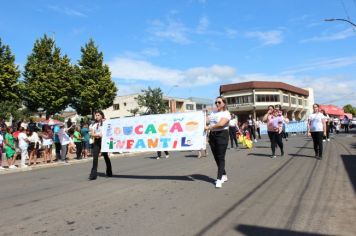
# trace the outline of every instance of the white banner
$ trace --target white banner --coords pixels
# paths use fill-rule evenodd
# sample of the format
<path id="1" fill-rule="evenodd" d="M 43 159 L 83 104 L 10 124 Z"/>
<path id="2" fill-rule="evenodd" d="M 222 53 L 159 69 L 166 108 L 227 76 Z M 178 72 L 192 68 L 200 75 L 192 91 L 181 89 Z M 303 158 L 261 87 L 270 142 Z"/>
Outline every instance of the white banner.
<path id="1" fill-rule="evenodd" d="M 153 151 L 186 150 L 199 150 L 205 148 L 206 142 L 206 137 L 204 132 L 205 122 L 205 114 L 201 111 L 196 112 L 178 113 L 171 114 L 151 115 L 122 118 L 118 119 L 106 120 L 103 124 L 102 152 L 130 152 Z"/>

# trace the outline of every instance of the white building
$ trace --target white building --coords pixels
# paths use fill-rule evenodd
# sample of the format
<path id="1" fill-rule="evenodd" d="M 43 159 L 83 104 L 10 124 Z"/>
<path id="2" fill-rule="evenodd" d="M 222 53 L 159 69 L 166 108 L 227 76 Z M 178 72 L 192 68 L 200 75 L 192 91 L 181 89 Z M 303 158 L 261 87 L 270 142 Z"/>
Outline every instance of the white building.
<path id="1" fill-rule="evenodd" d="M 269 105 L 281 105 L 283 112 L 287 114 L 288 118 L 298 120 L 306 119 L 312 110 L 312 106 L 314 102 L 314 94 L 313 89 L 309 88 L 305 89 L 300 88 L 281 82 L 257 81 L 250 81 L 241 83 L 222 85 L 220 87 L 220 94 L 227 99 L 228 107 L 229 111 L 236 114 L 244 120 L 250 113 L 256 118 L 261 118 L 266 112 Z"/>
<path id="2" fill-rule="evenodd" d="M 135 98 L 140 94 L 130 94 L 132 95 L 118 96 L 114 99 L 113 106 L 103 110 L 106 118 L 111 119 L 125 117 L 134 116 L 133 110 L 138 109 L 137 115 L 146 112 L 146 108 L 139 108 L 138 104 Z M 163 98 L 169 108 L 170 113 L 180 112 L 193 111 L 197 110 L 195 102 L 189 99 L 178 98 L 174 97 L 168 97 L 164 96 Z"/>

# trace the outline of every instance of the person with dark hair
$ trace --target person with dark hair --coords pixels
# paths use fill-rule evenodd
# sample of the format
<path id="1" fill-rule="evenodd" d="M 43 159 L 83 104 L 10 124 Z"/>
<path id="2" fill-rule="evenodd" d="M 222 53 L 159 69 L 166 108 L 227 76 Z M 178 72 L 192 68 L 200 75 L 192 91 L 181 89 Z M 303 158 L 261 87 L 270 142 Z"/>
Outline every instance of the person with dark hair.
<path id="1" fill-rule="evenodd" d="M 323 149 L 323 135 L 327 136 L 326 135 L 326 119 L 324 115 L 320 112 L 319 104 L 313 104 L 313 113 L 309 116 L 308 123 L 308 136 L 311 136 L 313 140 L 315 154 L 315 158 L 322 159 Z"/>
<path id="2" fill-rule="evenodd" d="M 81 132 L 81 130 L 80 126 L 76 126 L 75 129 L 73 136 L 73 141 L 76 147 L 76 159 L 82 159 L 82 143 L 83 139 L 80 130 Z"/>
<path id="3" fill-rule="evenodd" d="M 278 145 L 281 151 L 281 156 L 284 156 L 284 152 L 282 138 L 281 134 L 282 130 L 283 123 L 283 119 L 279 114 L 279 110 L 277 109 L 272 109 L 274 110 L 269 110 L 264 117 L 264 121 L 265 119 L 267 121 L 267 125 L 268 135 L 271 141 L 271 147 L 272 153 L 271 158 L 276 158 L 275 151 L 276 146 Z"/>
<path id="4" fill-rule="evenodd" d="M 328 114 L 327 114 L 325 110 L 320 111 L 322 112 L 325 117 L 326 131 L 326 135 L 323 136 L 323 142 L 330 141 L 329 135 L 330 133 L 330 125 L 329 127 L 330 122 L 330 118 Z"/>
<path id="5" fill-rule="evenodd" d="M 343 121 L 344 129 L 345 133 L 349 133 L 349 119 L 347 115 L 344 115 Z"/>
<path id="6" fill-rule="evenodd" d="M 256 123 L 255 119 L 252 116 L 252 114 L 250 114 L 247 121 L 248 123 L 248 130 L 250 134 L 251 138 L 252 141 L 252 138 L 254 142 L 257 142 L 256 135 L 255 123 Z"/>
<path id="7" fill-rule="evenodd" d="M 15 139 L 13 135 L 13 131 L 12 127 L 7 127 L 6 130 L 4 137 L 4 148 L 6 155 L 7 160 L 9 168 L 10 169 L 15 169 L 17 168 L 14 164 L 16 160 L 16 154 Z"/>
<path id="8" fill-rule="evenodd" d="M 29 142 L 30 142 L 26 133 L 26 132 L 25 128 L 21 126 L 19 130 L 18 140 L 19 144 L 19 148 L 21 151 L 21 168 L 25 168 L 29 166 L 25 164 L 28 156 L 28 150 Z"/>
<path id="9" fill-rule="evenodd" d="M 263 118 L 263 122 L 267 122 L 268 121 L 268 117 L 271 115 L 272 115 L 274 108 L 274 106 L 273 105 L 269 105 L 268 108 L 267 112 L 264 116 Z M 273 130 L 272 126 L 268 126 L 268 123 L 267 126 L 268 137 L 269 137 L 271 144 L 272 142 L 271 136 L 272 137 L 269 132 L 273 132 Z"/>
<path id="10" fill-rule="evenodd" d="M 207 118 L 209 124 L 206 128 L 206 130 L 210 131 L 209 136 L 209 144 L 218 168 L 216 184 L 215 187 L 217 188 L 221 188 L 223 183 L 228 180 L 225 169 L 225 156 L 228 145 L 229 139 L 229 131 L 228 133 L 229 126 L 229 122 L 231 118 L 230 112 L 227 109 L 227 103 L 225 97 L 220 96 L 215 99 L 215 104 L 217 108 L 217 111 L 213 111 Z"/>
<path id="11" fill-rule="evenodd" d="M 101 111 L 96 111 L 95 114 L 95 122 L 93 126 L 92 125 L 92 130 L 91 135 L 94 140 L 93 147 L 93 164 L 89 178 L 89 180 L 95 180 L 97 177 L 98 160 L 99 154 L 101 150 L 102 130 L 103 120 L 104 122 L 105 117 L 103 112 Z M 102 152 L 106 165 L 106 176 L 108 177 L 112 177 L 112 169 L 111 162 L 110 160 L 107 152 Z"/>
<path id="12" fill-rule="evenodd" d="M 236 150 L 238 147 L 237 136 L 238 126 L 238 122 L 235 114 L 231 114 L 231 120 L 229 122 L 229 130 L 230 140 L 231 148 L 233 148 L 235 142 Z"/>

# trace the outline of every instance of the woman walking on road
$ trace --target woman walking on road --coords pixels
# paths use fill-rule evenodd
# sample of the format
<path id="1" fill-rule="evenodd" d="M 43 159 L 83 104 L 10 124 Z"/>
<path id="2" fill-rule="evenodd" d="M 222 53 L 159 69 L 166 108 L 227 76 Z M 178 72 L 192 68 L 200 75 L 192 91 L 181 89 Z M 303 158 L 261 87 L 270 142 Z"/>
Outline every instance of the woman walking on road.
<path id="1" fill-rule="evenodd" d="M 282 133 L 283 118 L 279 114 L 279 110 L 277 109 L 269 109 L 267 113 L 265 115 L 263 119 L 263 120 L 267 122 L 267 125 L 268 135 L 271 142 L 271 147 L 272 153 L 271 158 L 276 158 L 275 151 L 277 145 L 278 145 L 281 151 L 281 156 L 284 156 L 284 152 L 282 138 L 281 131 Z"/>
<path id="2" fill-rule="evenodd" d="M 94 140 L 93 147 L 93 164 L 89 178 L 89 180 L 95 180 L 97 177 L 98 160 L 99 154 L 101 150 L 102 130 L 102 128 L 103 122 L 105 118 L 103 112 L 101 111 L 96 111 L 95 114 L 95 122 L 93 126 L 92 127 L 92 131 L 91 135 Z M 102 152 L 106 165 L 106 176 L 108 177 L 112 177 L 112 171 L 111 162 L 108 156 L 108 152 Z"/>
<path id="3" fill-rule="evenodd" d="M 308 123 L 308 136 L 311 136 L 313 140 L 314 147 L 315 153 L 315 157 L 319 159 L 322 159 L 323 149 L 323 135 L 326 136 L 326 117 L 320 112 L 319 108 L 319 104 L 314 104 L 313 107 L 313 113 L 309 116 Z"/>
<path id="4" fill-rule="evenodd" d="M 225 155 L 229 140 L 229 122 L 231 118 L 230 114 L 226 107 L 226 99 L 221 96 L 216 98 L 215 104 L 217 107 L 217 111 L 213 111 L 206 120 L 210 123 L 205 129 L 210 131 L 209 136 L 209 143 L 215 160 L 217 165 L 218 169 L 216 184 L 216 188 L 221 188 L 223 183 L 228 180 L 225 169 Z"/>

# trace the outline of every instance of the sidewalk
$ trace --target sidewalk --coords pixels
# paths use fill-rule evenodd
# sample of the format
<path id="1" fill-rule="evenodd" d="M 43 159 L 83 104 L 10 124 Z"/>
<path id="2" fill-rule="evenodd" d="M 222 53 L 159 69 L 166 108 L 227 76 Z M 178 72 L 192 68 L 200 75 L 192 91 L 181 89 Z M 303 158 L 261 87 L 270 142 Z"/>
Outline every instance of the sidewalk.
<path id="1" fill-rule="evenodd" d="M 36 170 L 46 168 L 51 168 L 60 166 L 64 166 L 77 164 L 81 163 L 90 162 L 93 160 L 92 156 L 89 157 L 84 159 L 84 158 L 79 160 L 75 158 L 77 154 L 69 154 L 69 152 L 67 156 L 68 160 L 67 162 L 63 162 L 53 161 L 52 163 L 48 163 L 46 164 L 42 162 L 44 162 L 44 158 L 43 157 L 39 158 L 37 158 L 36 165 L 32 165 L 28 167 L 24 168 L 20 168 L 18 167 L 20 163 L 20 157 L 17 157 L 17 159 L 15 165 L 19 168 L 15 169 L 9 169 L 7 165 L 6 157 L 2 156 L 2 164 L 5 169 L 4 170 L 0 170 L 0 175 L 7 174 L 23 172 L 34 170 Z M 138 153 L 111 153 L 109 154 L 109 158 L 119 158 L 135 156 L 140 155 L 148 152 L 142 152 Z M 103 158 L 100 155 L 99 160 Z M 28 158 L 25 163 L 28 164 Z M 55 156 L 55 153 L 53 153 L 53 156 Z"/>

